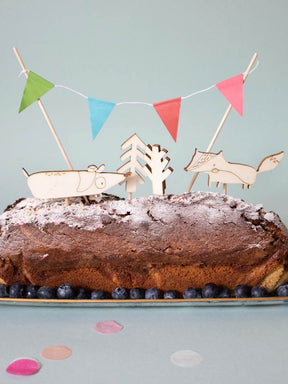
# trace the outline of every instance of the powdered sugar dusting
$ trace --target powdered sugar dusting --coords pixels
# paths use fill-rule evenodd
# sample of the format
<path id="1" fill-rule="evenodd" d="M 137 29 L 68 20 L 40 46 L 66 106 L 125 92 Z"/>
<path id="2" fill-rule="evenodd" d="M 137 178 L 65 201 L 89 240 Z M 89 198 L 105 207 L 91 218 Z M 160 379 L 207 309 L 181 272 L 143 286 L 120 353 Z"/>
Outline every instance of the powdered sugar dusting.
<path id="1" fill-rule="evenodd" d="M 268 212 L 264 215 L 264 219 L 268 220 L 267 221 L 271 222 L 275 221 L 275 214 L 272 212 Z"/>
<path id="2" fill-rule="evenodd" d="M 73 227 L 82 227 L 87 220 L 92 217 L 94 226 L 101 226 L 100 214 L 105 212 L 99 204 L 91 204 L 90 206 L 86 206 L 79 201 L 74 202 L 67 206 L 63 200 L 58 201 L 52 200 L 43 200 L 32 198 L 28 198 L 17 204 L 13 209 L 8 211 L 1 215 L 0 220 L 0 224 L 5 227 L 12 225 L 21 225 L 29 223 L 36 224 L 41 227 L 49 223 L 56 225 L 63 223 Z"/>
<path id="3" fill-rule="evenodd" d="M 34 198 L 28 198 L 21 201 L 9 210 L 3 213 L 0 217 L 0 224 L 3 232 L 13 225 L 33 224 L 41 228 L 48 224 L 60 225 L 64 223 L 69 226 L 87 230 L 94 230 L 109 225 L 112 221 L 117 223 L 124 222 L 128 222 L 136 225 L 151 220 L 160 221 L 164 224 L 172 223 L 176 216 L 179 216 L 177 205 L 193 206 L 206 218 L 208 222 L 213 223 L 213 219 L 229 220 L 229 213 L 234 210 L 240 214 L 248 213 L 246 218 L 259 219 L 261 213 L 263 216 L 266 212 L 262 211 L 261 207 L 222 194 L 210 192 L 192 192 L 179 195 L 152 196 L 136 198 L 131 201 L 125 200 L 119 200 L 112 196 L 111 198 L 94 199 L 93 203 L 89 205 L 85 205 L 80 198 L 70 199 L 70 203 L 67 207 L 64 200 L 42 200 Z M 214 208 L 215 199 L 220 199 L 226 203 L 221 210 Z M 273 221 L 275 217 L 268 213 L 264 216 L 266 220 Z M 167 208 L 168 203 L 170 207 L 169 211 Z"/>

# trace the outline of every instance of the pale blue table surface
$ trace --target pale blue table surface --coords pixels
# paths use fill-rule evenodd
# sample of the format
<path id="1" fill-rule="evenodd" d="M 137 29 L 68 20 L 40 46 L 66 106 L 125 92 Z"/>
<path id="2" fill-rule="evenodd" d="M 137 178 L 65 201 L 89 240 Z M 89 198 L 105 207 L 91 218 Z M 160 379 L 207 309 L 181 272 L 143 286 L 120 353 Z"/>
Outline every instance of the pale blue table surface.
<path id="1" fill-rule="evenodd" d="M 55 384 L 61 383 L 80 384 L 116 383 L 121 384 L 163 383 L 192 384 L 258 383 L 265 384 L 284 383 L 288 378 L 288 350 L 287 346 L 288 328 L 288 305 L 277 305 L 273 306 L 239 307 L 143 308 L 58 308 L 0 306 L 1 325 L 0 330 L 0 384 L 20 383 Z M 6 373 L 6 368 L 11 361 L 20 357 L 30 357 L 39 360 L 42 364 L 40 371 L 33 376 L 19 377 Z M 203 358 L 203 363 L 194 367 L 182 368 L 171 363 L 170 357 L 175 351 L 187 349 L 198 352 Z M 51 345 L 65 345 L 72 349 L 72 357 L 59 361 L 46 360 L 41 357 L 41 351 Z M 113 335 L 101 335 L 94 330 L 95 323 L 104 320 L 115 320 L 125 327 L 122 331 Z"/>

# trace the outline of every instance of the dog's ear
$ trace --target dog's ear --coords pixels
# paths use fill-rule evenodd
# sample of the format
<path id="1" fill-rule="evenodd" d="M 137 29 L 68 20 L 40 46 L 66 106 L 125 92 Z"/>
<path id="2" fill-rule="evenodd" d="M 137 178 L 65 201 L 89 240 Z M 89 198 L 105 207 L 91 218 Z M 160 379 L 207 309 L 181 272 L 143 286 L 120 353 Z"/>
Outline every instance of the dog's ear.
<path id="1" fill-rule="evenodd" d="M 98 167 L 98 172 L 103 172 L 105 168 L 105 166 L 106 165 L 102 164 Z"/>

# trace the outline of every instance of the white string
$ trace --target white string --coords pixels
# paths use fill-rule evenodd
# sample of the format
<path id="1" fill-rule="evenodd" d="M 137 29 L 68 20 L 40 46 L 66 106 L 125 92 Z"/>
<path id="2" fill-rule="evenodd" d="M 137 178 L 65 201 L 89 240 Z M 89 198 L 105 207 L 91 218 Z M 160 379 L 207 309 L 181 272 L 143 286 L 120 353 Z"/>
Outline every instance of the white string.
<path id="1" fill-rule="evenodd" d="M 200 90 L 183 97 L 181 97 L 182 100 L 187 99 L 198 94 L 208 91 L 216 86 L 216 84 L 213 84 L 207 88 Z M 153 104 L 144 102 L 129 101 L 126 101 L 122 102 L 116 103 L 116 106 L 127 104 L 134 104 L 152 106 L 153 108 Z M 63 88 L 77 94 L 82 97 L 88 100 L 88 96 L 84 95 L 84 94 L 69 87 L 61 85 L 55 85 L 55 87 Z M 254 67 L 250 70 L 249 74 L 253 73 L 257 68 L 259 64 L 259 60 L 258 59 Z M 18 77 L 20 77 L 23 73 L 28 72 L 28 69 L 21 71 Z"/>
<path id="2" fill-rule="evenodd" d="M 249 73 L 250 74 L 254 72 L 257 68 L 259 66 L 260 62 L 258 59 L 254 67 L 254 68 L 251 69 Z"/>
<path id="3" fill-rule="evenodd" d="M 19 79 L 21 75 L 28 72 L 28 70 L 26 69 L 24 69 L 19 73 L 18 77 Z"/>
<path id="4" fill-rule="evenodd" d="M 140 104 L 144 105 L 153 106 L 153 104 L 144 102 L 136 102 L 130 101 L 132 102 L 127 101 L 129 102 L 124 102 L 116 103 L 116 106 L 126 104 Z"/>
<path id="5" fill-rule="evenodd" d="M 183 99 L 181 100 L 189 98 L 203 92 L 205 92 L 215 87 L 217 85 L 215 84 L 205 89 L 198 91 L 186 96 L 180 98 Z M 253 69 L 250 70 L 249 73 L 250 74 L 256 70 L 259 64 L 259 60 L 258 59 Z M 243 75 L 245 74 L 244 72 Z"/>
<path id="6" fill-rule="evenodd" d="M 55 87 L 60 87 L 68 90 L 77 94 L 86 99 L 87 99 L 89 98 L 85 95 L 73 89 L 66 86 L 60 85 L 55 85 Z"/>
<path id="7" fill-rule="evenodd" d="M 180 98 L 183 100 L 191 97 L 196 95 L 207 91 L 215 87 L 215 84 L 205 89 L 198 91 L 195 92 L 186 96 Z"/>

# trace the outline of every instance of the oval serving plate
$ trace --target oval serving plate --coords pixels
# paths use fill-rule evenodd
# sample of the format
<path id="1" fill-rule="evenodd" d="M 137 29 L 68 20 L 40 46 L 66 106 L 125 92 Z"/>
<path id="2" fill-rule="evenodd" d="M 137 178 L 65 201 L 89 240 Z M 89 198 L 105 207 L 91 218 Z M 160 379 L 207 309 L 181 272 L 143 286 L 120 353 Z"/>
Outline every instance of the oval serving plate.
<path id="1" fill-rule="evenodd" d="M 130 300 L 132 299 L 124 300 L 114 300 L 110 299 L 104 300 L 67 300 L 53 299 L 49 300 L 37 299 L 24 299 L 4 298 L 0 298 L 0 305 L 24 306 L 59 307 L 82 307 L 80 308 L 87 307 L 95 308 L 100 307 L 105 308 L 120 307 L 118 308 L 127 307 L 183 307 L 216 306 L 248 306 L 279 305 L 288 304 L 288 297 L 269 297 L 265 298 L 250 298 L 240 299 L 236 298 L 218 299 L 176 299 L 172 300 L 168 299 L 154 300 Z"/>

